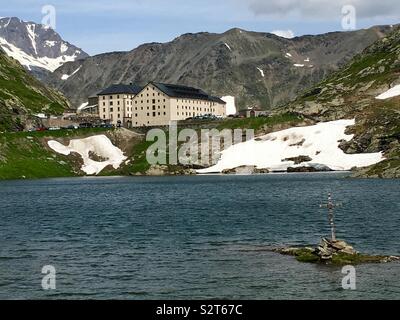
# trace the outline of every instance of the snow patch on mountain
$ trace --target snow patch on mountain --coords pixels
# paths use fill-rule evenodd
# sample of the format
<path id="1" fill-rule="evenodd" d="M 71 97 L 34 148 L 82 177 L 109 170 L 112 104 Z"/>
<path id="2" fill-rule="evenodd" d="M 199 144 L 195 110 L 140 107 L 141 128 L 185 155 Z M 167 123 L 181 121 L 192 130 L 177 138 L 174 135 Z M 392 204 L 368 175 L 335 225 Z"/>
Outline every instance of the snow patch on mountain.
<path id="1" fill-rule="evenodd" d="M 54 47 L 56 43 L 56 41 L 52 41 L 46 40 L 45 43 L 48 47 Z"/>
<path id="2" fill-rule="evenodd" d="M 383 100 L 390 98 L 395 97 L 400 95 L 400 85 L 396 85 L 396 86 L 377 96 L 376 99 Z"/>
<path id="3" fill-rule="evenodd" d="M 257 68 L 260 72 L 262 77 L 265 77 L 264 71 L 260 68 L 258 66 Z"/>
<path id="4" fill-rule="evenodd" d="M 0 21 L 0 45 L 8 55 L 17 60 L 24 66 L 35 74 L 40 75 L 43 69 L 52 72 L 67 62 L 74 61 L 78 59 L 87 57 L 87 54 L 83 52 L 78 48 L 65 41 L 50 27 L 32 22 L 26 22 L 16 18 L 2 18 Z"/>
<path id="5" fill-rule="evenodd" d="M 75 61 L 77 57 L 76 53 L 75 55 L 69 56 L 64 55 L 56 58 L 50 58 L 46 57 L 38 58 L 33 57 L 12 44 L 8 42 L 3 38 L 0 38 L 0 45 L 6 53 L 9 56 L 15 59 L 29 70 L 32 70 L 32 67 L 37 67 L 42 68 L 48 70 L 52 72 L 54 71 L 66 62 Z"/>
<path id="6" fill-rule="evenodd" d="M 88 175 L 97 175 L 105 168 L 111 165 L 114 169 L 118 169 L 120 166 L 127 158 L 120 149 L 113 145 L 107 136 L 103 135 L 98 135 L 82 139 L 75 139 L 71 140 L 68 146 L 66 146 L 54 140 L 48 141 L 48 146 L 56 152 L 67 156 L 74 152 L 79 154 L 82 158 L 84 163 L 80 169 Z M 103 161 L 95 161 L 90 158 L 91 154 L 94 154 L 106 160 Z"/>
<path id="7" fill-rule="evenodd" d="M 38 54 L 37 51 L 36 39 L 35 29 L 35 25 L 33 24 L 27 24 L 26 27 L 28 34 L 29 37 L 31 41 L 33 49 L 34 49 L 36 55 Z"/>
<path id="8" fill-rule="evenodd" d="M 224 43 L 225 46 L 231 51 L 232 51 L 231 47 L 226 43 Z"/>
<path id="9" fill-rule="evenodd" d="M 231 169 L 243 166 L 255 166 L 259 169 L 267 169 L 271 171 L 285 171 L 289 167 L 327 167 L 332 170 L 341 171 L 349 170 L 354 167 L 364 167 L 375 164 L 384 160 L 382 153 L 346 154 L 339 147 L 341 140 L 349 141 L 353 139 L 354 135 L 349 135 L 345 134 L 346 128 L 355 124 L 355 120 L 343 120 L 320 123 L 312 126 L 300 127 L 296 127 L 276 132 L 232 146 L 221 153 L 221 157 L 216 165 L 206 169 L 196 171 L 201 174 L 210 173 L 219 173 L 227 169 Z M 296 164 L 292 159 L 298 157 L 310 158 L 310 161 L 304 160 L 301 164 Z"/>
<path id="10" fill-rule="evenodd" d="M 231 96 L 225 96 L 220 99 L 226 102 L 226 115 L 232 115 L 236 114 L 237 110 L 235 104 L 235 97 Z"/>
<path id="11" fill-rule="evenodd" d="M 79 68 L 75 70 L 72 74 L 68 75 L 64 74 L 65 75 L 62 75 L 61 79 L 64 80 L 66 80 L 77 73 L 82 67 L 81 65 Z"/>

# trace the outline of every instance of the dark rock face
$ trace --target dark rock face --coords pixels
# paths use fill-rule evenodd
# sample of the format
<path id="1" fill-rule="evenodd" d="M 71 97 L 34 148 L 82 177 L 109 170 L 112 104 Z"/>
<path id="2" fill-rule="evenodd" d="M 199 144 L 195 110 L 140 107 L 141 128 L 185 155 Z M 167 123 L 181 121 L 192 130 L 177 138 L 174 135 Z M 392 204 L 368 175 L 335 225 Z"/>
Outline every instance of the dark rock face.
<path id="1" fill-rule="evenodd" d="M 222 34 L 205 33 L 185 34 L 165 44 L 155 43 L 145 44 L 129 52 L 117 52 L 102 54 L 82 60 L 65 64 L 46 79 L 46 82 L 53 85 L 67 96 L 74 106 L 79 106 L 91 95 L 114 83 L 137 83 L 142 85 L 151 80 L 199 87 L 216 96 L 235 96 L 237 108 L 258 107 L 269 109 L 293 99 L 296 95 L 314 84 L 346 63 L 355 55 L 380 38 L 389 31 L 390 27 L 378 27 L 370 29 L 351 32 L 340 32 L 314 36 L 305 36 L 292 39 L 281 38 L 267 33 L 250 32 L 234 28 Z M 65 74 L 70 74 L 80 67 L 78 75 L 64 81 L 60 78 Z"/>
<path id="2" fill-rule="evenodd" d="M 339 254 L 343 253 L 344 254 L 353 255 L 357 254 L 357 253 L 352 246 L 348 245 L 345 241 L 339 241 L 341 240 L 334 241 L 326 239 L 327 238 L 322 238 L 321 242 L 316 249 L 314 253 L 323 260 L 331 260 L 333 256 Z"/>
<path id="3" fill-rule="evenodd" d="M 231 169 L 227 169 L 222 171 L 222 174 L 265 174 L 269 173 L 269 170 L 265 168 L 262 168 L 260 169 L 255 166 L 242 166 L 235 168 Z"/>
<path id="4" fill-rule="evenodd" d="M 31 59 L 44 63 L 39 66 L 32 64 L 25 60 L 17 59 L 22 64 L 32 72 L 36 76 L 40 79 L 47 77 L 49 73 L 59 66 L 53 63 L 45 64 L 50 59 L 60 59 L 60 64 L 70 61 L 74 56 L 74 60 L 85 58 L 89 56 L 81 49 L 63 40 L 54 30 L 43 25 L 32 22 L 26 22 L 14 17 L 10 18 L 4 18 L 0 19 L 0 46 L 12 51 L 18 56 L 26 55 Z M 14 45 L 17 49 L 13 48 Z M 18 48 L 22 53 L 17 50 Z"/>
<path id="5" fill-rule="evenodd" d="M 293 161 L 295 165 L 300 164 L 304 162 L 308 162 L 313 161 L 311 160 L 313 159 L 308 156 L 299 156 L 297 157 L 282 159 L 282 162 L 291 161 Z"/>

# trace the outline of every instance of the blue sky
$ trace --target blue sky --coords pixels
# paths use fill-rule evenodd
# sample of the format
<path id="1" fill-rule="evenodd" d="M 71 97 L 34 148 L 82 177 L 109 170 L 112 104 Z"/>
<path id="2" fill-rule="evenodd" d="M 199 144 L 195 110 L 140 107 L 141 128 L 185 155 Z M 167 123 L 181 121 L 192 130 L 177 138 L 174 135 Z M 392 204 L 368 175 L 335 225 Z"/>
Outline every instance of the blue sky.
<path id="1" fill-rule="evenodd" d="M 342 30 L 342 17 L 341 10 L 344 4 L 353 4 L 357 11 L 357 29 L 380 24 L 394 24 L 400 22 L 400 5 L 398 0 L 294 0 L 163 0 L 115 0 L 111 1 L 101 0 L 14 0 L 10 1 L 0 0 L 0 16 L 5 17 L 13 16 L 40 23 L 43 17 L 41 10 L 44 5 L 53 5 L 56 10 L 56 30 L 66 40 L 80 47 L 91 55 L 113 51 L 130 50 L 143 43 L 152 42 L 167 42 L 184 33 L 205 31 L 221 33 L 236 26 L 246 30 L 268 32 L 279 30 L 291 30 L 296 36 L 306 34 L 315 34 Z"/>

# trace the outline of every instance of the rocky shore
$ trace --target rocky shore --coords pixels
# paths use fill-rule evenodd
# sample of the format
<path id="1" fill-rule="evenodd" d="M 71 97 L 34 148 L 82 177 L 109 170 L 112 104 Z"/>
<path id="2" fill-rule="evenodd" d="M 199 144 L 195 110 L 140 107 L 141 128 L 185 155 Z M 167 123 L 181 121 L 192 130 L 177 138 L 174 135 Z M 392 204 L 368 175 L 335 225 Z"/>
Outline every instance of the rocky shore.
<path id="1" fill-rule="evenodd" d="M 316 247 L 311 247 L 307 246 L 301 247 L 288 247 L 275 249 L 272 251 L 285 255 L 293 256 L 300 262 L 316 263 L 342 265 L 368 263 L 384 263 L 396 261 L 400 261 L 400 256 L 394 256 L 372 255 L 362 254 L 356 251 L 353 247 L 342 240 L 337 240 L 333 241 L 322 237 L 320 244 Z"/>

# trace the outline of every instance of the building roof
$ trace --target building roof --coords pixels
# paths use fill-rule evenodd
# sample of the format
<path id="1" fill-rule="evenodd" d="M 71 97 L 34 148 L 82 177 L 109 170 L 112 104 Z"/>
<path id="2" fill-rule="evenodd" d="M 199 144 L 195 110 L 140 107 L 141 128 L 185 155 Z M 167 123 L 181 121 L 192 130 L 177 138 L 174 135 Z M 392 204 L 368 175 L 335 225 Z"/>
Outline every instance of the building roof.
<path id="1" fill-rule="evenodd" d="M 203 90 L 191 87 L 179 85 L 154 82 L 149 83 L 153 85 L 170 97 L 178 98 L 195 99 L 210 101 L 225 104 L 227 103 L 217 97 L 212 96 L 203 91 Z"/>
<path id="2" fill-rule="evenodd" d="M 98 95 L 103 95 L 122 94 L 132 94 L 136 95 L 144 88 L 140 86 L 135 84 L 126 85 L 122 84 L 114 84 L 97 94 Z"/>

